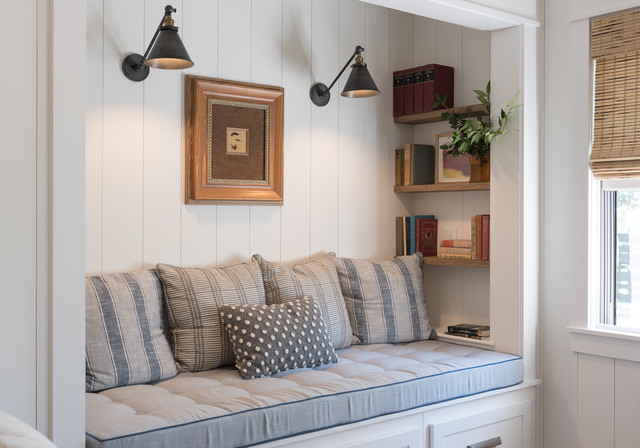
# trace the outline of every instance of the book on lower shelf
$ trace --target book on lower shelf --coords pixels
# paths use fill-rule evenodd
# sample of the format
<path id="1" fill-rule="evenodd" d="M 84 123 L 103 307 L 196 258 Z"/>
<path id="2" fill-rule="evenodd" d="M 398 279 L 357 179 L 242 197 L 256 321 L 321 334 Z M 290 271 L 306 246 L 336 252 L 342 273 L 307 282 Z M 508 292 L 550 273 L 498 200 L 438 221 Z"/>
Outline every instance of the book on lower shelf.
<path id="1" fill-rule="evenodd" d="M 490 337 L 490 326 L 486 325 L 473 324 L 461 323 L 462 324 L 451 325 L 447 327 L 447 334 L 466 337 L 481 339 L 485 339 Z"/>

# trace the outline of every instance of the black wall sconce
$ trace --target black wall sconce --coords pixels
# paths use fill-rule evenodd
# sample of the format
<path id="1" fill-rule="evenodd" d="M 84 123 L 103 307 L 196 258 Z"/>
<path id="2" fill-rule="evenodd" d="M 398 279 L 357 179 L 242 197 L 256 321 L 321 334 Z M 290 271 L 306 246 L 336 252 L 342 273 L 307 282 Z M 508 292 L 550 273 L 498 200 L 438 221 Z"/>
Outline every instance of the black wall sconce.
<path id="1" fill-rule="evenodd" d="M 142 81 L 147 78 L 149 71 L 149 67 L 164 69 L 184 69 L 192 67 L 194 64 L 190 58 L 182 42 L 178 33 L 178 27 L 175 27 L 171 14 L 178 10 L 169 5 L 165 6 L 165 13 L 144 55 L 136 54 L 131 54 L 126 57 L 122 64 L 122 69 L 125 76 L 132 81 Z"/>
<path id="2" fill-rule="evenodd" d="M 312 86 L 310 90 L 310 96 L 313 103 L 317 106 L 324 106 L 330 101 L 330 90 L 355 57 L 355 62 L 352 66 L 352 71 L 346 83 L 341 95 L 345 97 L 356 98 L 362 98 L 374 96 L 380 94 L 380 92 L 372 78 L 367 68 L 367 64 L 363 62 L 361 54 L 364 48 L 358 45 L 350 59 L 347 62 L 329 87 L 321 83 L 317 83 Z"/>

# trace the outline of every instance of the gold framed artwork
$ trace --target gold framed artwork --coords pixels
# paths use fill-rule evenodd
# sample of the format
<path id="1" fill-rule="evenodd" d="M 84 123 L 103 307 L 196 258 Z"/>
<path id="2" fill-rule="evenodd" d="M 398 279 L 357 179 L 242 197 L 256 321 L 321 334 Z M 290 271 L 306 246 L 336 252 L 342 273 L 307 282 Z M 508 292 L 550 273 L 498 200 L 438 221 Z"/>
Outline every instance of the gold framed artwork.
<path id="1" fill-rule="evenodd" d="M 441 146 L 450 144 L 452 133 L 440 134 L 436 136 L 436 152 L 437 156 L 436 165 L 436 184 L 463 182 L 469 182 L 470 176 L 470 169 L 469 156 L 465 154 L 454 157 L 446 154 L 446 150 L 441 149 Z"/>
<path id="2" fill-rule="evenodd" d="M 227 204 L 231 203 L 275 205 L 283 205 L 283 144 L 284 88 L 186 75 L 186 131 L 185 200 L 186 204 Z"/>

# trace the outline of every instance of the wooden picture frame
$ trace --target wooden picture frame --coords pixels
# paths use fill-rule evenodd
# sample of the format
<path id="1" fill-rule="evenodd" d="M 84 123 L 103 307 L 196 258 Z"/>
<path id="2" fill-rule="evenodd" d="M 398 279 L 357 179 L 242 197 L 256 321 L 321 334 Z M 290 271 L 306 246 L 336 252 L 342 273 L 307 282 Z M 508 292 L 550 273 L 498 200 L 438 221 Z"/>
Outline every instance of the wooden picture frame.
<path id="1" fill-rule="evenodd" d="M 468 183 L 470 178 L 470 169 L 469 156 L 465 154 L 454 157 L 446 154 L 446 150 L 441 150 L 440 146 L 451 142 L 452 133 L 436 135 L 436 184 L 453 183 Z"/>
<path id="2" fill-rule="evenodd" d="M 284 88 L 186 75 L 186 152 L 185 175 L 185 204 L 230 204 L 283 205 L 283 150 Z"/>

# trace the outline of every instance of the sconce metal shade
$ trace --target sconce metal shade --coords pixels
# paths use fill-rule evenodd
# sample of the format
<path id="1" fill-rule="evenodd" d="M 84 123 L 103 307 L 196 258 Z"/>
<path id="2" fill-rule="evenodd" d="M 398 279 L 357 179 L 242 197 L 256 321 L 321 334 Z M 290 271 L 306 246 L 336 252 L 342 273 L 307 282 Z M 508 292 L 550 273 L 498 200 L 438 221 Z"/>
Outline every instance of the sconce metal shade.
<path id="1" fill-rule="evenodd" d="M 358 98 L 364 98 L 379 95 L 381 92 L 377 87 L 369 72 L 365 63 L 359 64 L 357 63 L 352 66 L 352 70 L 350 75 L 341 94 L 343 97 Z"/>
<path id="2" fill-rule="evenodd" d="M 194 66 L 194 64 L 190 57 L 179 36 L 177 27 L 169 26 L 163 26 L 154 46 L 144 64 L 150 67 L 164 69 L 185 69 Z"/>
<path id="3" fill-rule="evenodd" d="M 168 4 L 165 8 L 165 13 L 152 39 L 143 56 L 139 54 L 130 54 L 122 61 L 122 69 L 125 76 L 132 81 L 143 81 L 149 75 L 149 67 L 164 69 L 183 69 L 192 67 L 194 64 L 184 46 L 178 33 L 178 28 L 174 26 L 174 22 L 171 16 L 177 10 Z"/>
<path id="4" fill-rule="evenodd" d="M 315 83 L 310 90 L 310 98 L 315 105 L 321 107 L 327 105 L 330 99 L 330 90 L 346 69 L 355 57 L 355 63 L 351 66 L 352 70 L 341 95 L 345 97 L 356 98 L 364 98 L 377 95 L 381 93 L 373 80 L 361 55 L 364 48 L 358 45 L 353 54 L 333 81 L 328 87 L 322 83 Z"/>

